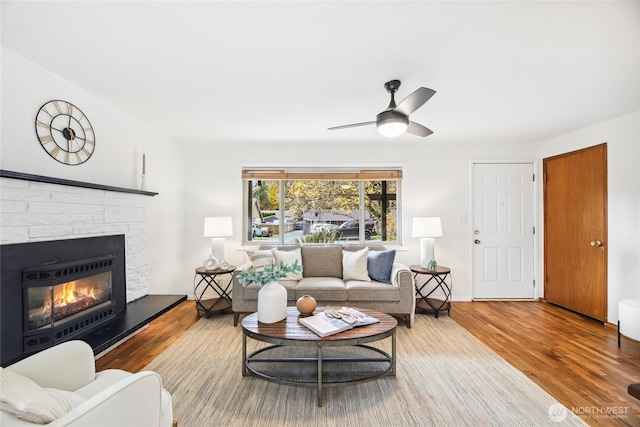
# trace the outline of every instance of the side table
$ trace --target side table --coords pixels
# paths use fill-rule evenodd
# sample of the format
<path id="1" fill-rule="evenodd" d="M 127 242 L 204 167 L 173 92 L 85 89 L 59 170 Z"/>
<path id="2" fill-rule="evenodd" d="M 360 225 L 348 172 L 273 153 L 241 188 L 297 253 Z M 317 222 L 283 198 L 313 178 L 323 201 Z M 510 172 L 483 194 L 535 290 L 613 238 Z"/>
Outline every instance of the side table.
<path id="1" fill-rule="evenodd" d="M 448 267 L 438 266 L 436 270 L 429 270 L 418 265 L 413 265 L 409 267 L 414 274 L 414 279 L 416 291 L 416 310 L 420 309 L 428 313 L 433 313 L 437 319 L 440 311 L 446 311 L 449 315 L 451 307 L 451 295 L 452 289 L 451 272 Z M 442 299 L 435 298 L 434 292 L 440 290 Z M 425 281 L 421 283 L 419 279 L 423 280 L 426 278 L 419 278 L 419 276 L 427 276 Z"/>
<path id="2" fill-rule="evenodd" d="M 232 281 L 232 273 L 237 268 L 233 265 L 223 269 L 219 268 L 218 269 L 208 270 L 203 267 L 199 267 L 195 269 L 194 282 L 194 297 L 196 304 L 196 309 L 204 312 L 207 318 L 214 312 L 220 312 L 232 308 L 232 299 L 229 294 Z M 213 290 L 218 296 L 218 298 L 211 298 L 205 299 L 205 292 L 209 289 Z M 226 275 L 230 276 L 227 278 L 223 277 Z"/>

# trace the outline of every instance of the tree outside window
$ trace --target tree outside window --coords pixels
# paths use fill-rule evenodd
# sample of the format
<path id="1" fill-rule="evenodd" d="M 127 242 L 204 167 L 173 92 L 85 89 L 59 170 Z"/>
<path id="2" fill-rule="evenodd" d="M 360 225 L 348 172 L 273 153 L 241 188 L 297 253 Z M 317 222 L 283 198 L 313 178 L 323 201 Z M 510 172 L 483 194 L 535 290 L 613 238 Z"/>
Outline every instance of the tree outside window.
<path id="1" fill-rule="evenodd" d="M 254 179 L 246 180 L 245 189 L 245 234 L 247 242 L 258 241 L 269 241 L 281 243 L 307 243 L 341 241 L 380 241 L 398 243 L 398 190 L 400 180 L 322 179 L 313 178 L 303 179 L 260 180 Z"/>

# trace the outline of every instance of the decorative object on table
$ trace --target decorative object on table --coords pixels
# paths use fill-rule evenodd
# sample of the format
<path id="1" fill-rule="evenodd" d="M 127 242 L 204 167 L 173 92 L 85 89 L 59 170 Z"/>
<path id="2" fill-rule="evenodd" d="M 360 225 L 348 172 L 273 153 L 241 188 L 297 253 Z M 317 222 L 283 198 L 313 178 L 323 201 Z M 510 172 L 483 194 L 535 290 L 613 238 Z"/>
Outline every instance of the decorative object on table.
<path id="1" fill-rule="evenodd" d="M 83 112 L 70 102 L 59 100 L 53 100 L 44 104 L 39 110 L 36 116 L 35 123 L 36 133 L 42 147 L 52 158 L 61 163 L 68 165 L 78 165 L 87 161 L 93 154 L 95 147 L 95 135 L 91 124 Z"/>
<path id="2" fill-rule="evenodd" d="M 432 271 L 437 271 L 437 262 L 433 259 L 429 261 L 427 265 L 427 270 Z"/>
<path id="3" fill-rule="evenodd" d="M 299 322 L 321 337 L 332 335 L 347 330 L 355 328 L 353 327 L 363 326 L 380 322 L 377 318 L 366 315 L 359 311 L 352 308 L 344 307 L 340 309 L 334 309 L 330 308 L 310 317 L 299 318 Z"/>
<path id="4" fill-rule="evenodd" d="M 232 221 L 231 217 L 206 217 L 204 224 L 204 237 L 211 237 L 211 254 L 203 261 L 203 267 L 208 270 L 214 270 L 220 268 L 224 269 L 228 267 L 229 263 L 225 258 L 225 241 L 224 237 L 233 236 Z"/>
<path id="5" fill-rule="evenodd" d="M 286 318 L 287 298 L 287 293 L 286 288 L 276 281 L 263 285 L 258 294 L 258 306 L 257 310 L 258 314 L 258 321 L 264 323 L 275 323 L 285 319 Z"/>
<path id="6" fill-rule="evenodd" d="M 140 190 L 145 191 L 147 190 L 146 183 L 146 155 L 147 154 L 143 153 L 142 158 L 142 171 L 140 185 Z"/>
<path id="7" fill-rule="evenodd" d="M 298 274 L 302 272 L 302 267 L 296 260 L 293 264 L 287 265 L 282 262 L 265 266 L 263 272 L 258 272 L 254 267 L 247 271 L 241 271 L 238 275 L 238 282 L 244 286 L 251 283 L 260 284 L 262 287 L 258 294 L 258 321 L 264 323 L 274 323 L 285 319 L 287 314 L 287 290 L 277 280 L 285 278 L 290 273 Z"/>
<path id="8" fill-rule="evenodd" d="M 440 217 L 417 217 L 413 219 L 413 224 L 412 237 L 417 237 L 421 238 L 420 243 L 421 256 L 420 266 L 430 270 L 429 265 L 432 260 L 435 263 L 434 249 L 435 245 L 433 237 L 439 237 L 443 236 Z"/>
<path id="9" fill-rule="evenodd" d="M 313 314 L 313 313 L 317 306 L 316 299 L 309 295 L 303 295 L 296 301 L 296 306 L 299 312 L 303 315 L 307 316 Z"/>

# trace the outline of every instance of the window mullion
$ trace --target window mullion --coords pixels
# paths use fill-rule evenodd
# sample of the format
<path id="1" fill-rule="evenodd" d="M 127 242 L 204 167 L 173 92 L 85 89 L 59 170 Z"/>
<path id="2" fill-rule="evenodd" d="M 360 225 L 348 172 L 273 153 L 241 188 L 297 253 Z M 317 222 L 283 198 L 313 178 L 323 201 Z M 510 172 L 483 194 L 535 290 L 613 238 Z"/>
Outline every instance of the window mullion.
<path id="1" fill-rule="evenodd" d="M 284 207 L 285 201 L 285 180 L 280 180 L 279 183 L 279 210 L 278 214 L 279 222 L 279 243 L 284 245 L 285 227 L 285 205 Z"/>
<path id="2" fill-rule="evenodd" d="M 360 243 L 365 242 L 365 231 L 366 227 L 365 220 L 365 184 L 364 180 L 360 180 L 359 183 L 359 239 Z"/>

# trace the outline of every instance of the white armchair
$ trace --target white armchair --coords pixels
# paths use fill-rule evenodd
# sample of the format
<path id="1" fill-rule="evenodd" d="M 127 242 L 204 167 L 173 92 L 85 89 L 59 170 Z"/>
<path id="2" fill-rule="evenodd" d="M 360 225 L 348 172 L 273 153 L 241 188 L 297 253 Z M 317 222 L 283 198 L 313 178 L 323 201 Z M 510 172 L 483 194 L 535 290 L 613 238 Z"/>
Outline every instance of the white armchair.
<path id="1" fill-rule="evenodd" d="M 171 396 L 162 386 L 162 380 L 156 372 L 144 371 L 134 374 L 121 370 L 111 369 L 96 373 L 93 352 L 90 346 L 85 342 L 75 340 L 66 342 L 42 351 L 5 368 L 6 371 L 17 373 L 33 381 L 42 387 L 70 391 L 82 397 L 84 401 L 77 406 L 47 425 L 52 427 L 63 426 L 149 426 L 169 427 L 174 425 Z M 3 402 L 0 414 L 0 426 L 34 426 L 30 422 L 22 420 L 12 413 L 6 410 L 7 405 Z"/>

